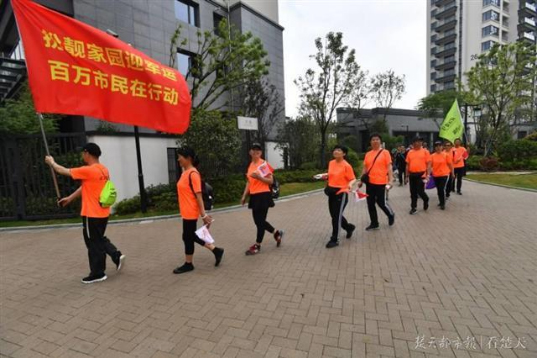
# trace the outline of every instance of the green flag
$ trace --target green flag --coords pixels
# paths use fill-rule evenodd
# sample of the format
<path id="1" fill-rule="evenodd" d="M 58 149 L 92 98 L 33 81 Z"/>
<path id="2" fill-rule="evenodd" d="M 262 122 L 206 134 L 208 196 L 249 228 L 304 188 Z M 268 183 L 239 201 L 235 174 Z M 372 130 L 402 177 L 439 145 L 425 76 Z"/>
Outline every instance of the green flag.
<path id="1" fill-rule="evenodd" d="M 447 114 L 441 126 L 440 130 L 439 137 L 449 140 L 453 143 L 457 139 L 463 138 L 462 137 L 464 130 L 460 111 L 457 100 L 455 100 L 450 110 Z"/>

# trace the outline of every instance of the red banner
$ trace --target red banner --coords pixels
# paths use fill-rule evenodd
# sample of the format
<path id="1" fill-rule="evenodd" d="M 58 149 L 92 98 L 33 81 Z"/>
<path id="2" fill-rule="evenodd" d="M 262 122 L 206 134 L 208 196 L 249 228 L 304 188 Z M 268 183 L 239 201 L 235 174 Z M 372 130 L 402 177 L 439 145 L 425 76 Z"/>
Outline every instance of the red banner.
<path id="1" fill-rule="evenodd" d="M 27 0 L 13 0 L 11 1 L 24 48 L 31 91 L 34 99 L 35 107 L 38 112 L 89 116 L 112 122 L 136 125 L 170 133 L 184 133 L 189 126 L 191 101 L 188 86 L 182 75 L 176 70 L 161 64 L 125 43 L 100 30 Z"/>

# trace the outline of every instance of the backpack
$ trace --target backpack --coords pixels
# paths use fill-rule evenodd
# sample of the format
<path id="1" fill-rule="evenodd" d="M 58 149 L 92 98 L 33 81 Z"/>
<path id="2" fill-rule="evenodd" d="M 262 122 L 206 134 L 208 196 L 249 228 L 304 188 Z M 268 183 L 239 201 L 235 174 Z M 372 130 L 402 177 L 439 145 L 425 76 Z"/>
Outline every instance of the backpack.
<path id="1" fill-rule="evenodd" d="M 204 209 L 207 211 L 212 210 L 214 201 L 214 197 L 213 188 L 210 184 L 202 180 L 201 181 L 201 190 L 203 203 L 204 205 Z M 195 171 L 192 171 L 189 175 L 189 185 L 195 197 L 197 195 L 196 194 L 193 188 L 192 180 L 191 179 L 191 174 Z M 199 176 L 200 174 L 200 178 L 201 180 L 201 175 L 198 171 Z"/>
<path id="2" fill-rule="evenodd" d="M 101 206 L 101 207 L 106 208 L 111 207 L 116 201 L 117 197 L 117 193 L 116 188 L 113 182 L 108 177 L 104 187 L 103 188 L 100 195 L 99 202 Z"/>
<path id="3" fill-rule="evenodd" d="M 273 182 L 269 187 L 271 191 L 272 200 L 273 199 L 278 199 L 280 195 L 280 185 L 277 179 L 273 176 Z"/>

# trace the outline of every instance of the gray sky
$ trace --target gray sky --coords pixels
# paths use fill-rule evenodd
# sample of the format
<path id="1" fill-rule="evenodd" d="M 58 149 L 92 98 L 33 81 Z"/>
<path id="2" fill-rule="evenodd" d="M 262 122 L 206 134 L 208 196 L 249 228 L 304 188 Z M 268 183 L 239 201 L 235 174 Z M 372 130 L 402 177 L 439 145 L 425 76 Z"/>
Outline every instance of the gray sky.
<path id="1" fill-rule="evenodd" d="M 400 108 L 413 109 L 420 98 L 426 95 L 426 0 L 279 0 L 279 20 L 284 29 L 284 55 L 286 106 L 286 115 L 296 116 L 299 97 L 297 88 L 293 81 L 299 76 L 304 74 L 307 68 L 316 65 L 308 56 L 315 53 L 314 38 L 323 37 L 330 31 L 343 33 L 343 41 L 345 45 L 356 50 L 358 64 L 371 75 L 391 68 L 398 74 L 406 75 L 407 92 L 393 107 Z M 372 107 L 372 103 L 366 107 Z"/>

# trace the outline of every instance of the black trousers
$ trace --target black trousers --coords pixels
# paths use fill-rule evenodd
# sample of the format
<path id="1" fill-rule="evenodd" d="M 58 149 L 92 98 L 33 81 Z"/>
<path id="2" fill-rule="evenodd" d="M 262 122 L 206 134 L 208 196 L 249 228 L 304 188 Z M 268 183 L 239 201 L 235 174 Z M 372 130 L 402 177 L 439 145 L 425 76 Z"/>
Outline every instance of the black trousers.
<path id="1" fill-rule="evenodd" d="M 449 176 L 437 177 L 435 175 L 434 179 L 437 190 L 437 193 L 439 200 L 440 205 L 443 206 L 445 205 L 445 201 L 446 195 L 448 188 Z"/>
<path id="2" fill-rule="evenodd" d="M 351 226 L 343 215 L 344 210 L 348 202 L 348 193 L 344 193 L 337 195 L 329 195 L 329 211 L 331 216 L 332 222 L 332 232 L 331 241 L 338 241 L 339 229 L 340 227 L 347 231 L 351 228 Z"/>
<path id="3" fill-rule="evenodd" d="M 269 207 L 261 207 L 257 208 L 252 208 L 252 215 L 257 229 L 256 242 L 259 244 L 261 244 L 263 240 L 265 231 L 267 231 L 270 233 L 274 233 L 275 229 L 270 223 L 266 221 L 268 214 Z"/>
<path id="4" fill-rule="evenodd" d="M 199 245 L 204 246 L 205 242 L 198 237 L 195 233 L 197 226 L 197 220 L 195 219 L 193 220 L 183 219 L 183 229 L 182 238 L 184 243 L 185 251 L 185 255 L 194 255 L 194 243 L 198 243 Z"/>
<path id="5" fill-rule="evenodd" d="M 429 198 L 425 191 L 425 185 L 422 177 L 424 173 L 409 173 L 409 179 L 411 199 L 411 209 L 417 209 L 417 203 L 418 195 L 424 202 L 428 202 Z"/>
<path id="6" fill-rule="evenodd" d="M 378 205 L 383 212 L 389 217 L 392 217 L 394 213 L 390 206 L 386 203 L 386 190 L 385 185 L 367 184 L 366 187 L 368 211 L 370 217 L 371 225 L 375 226 L 379 225 L 377 212 L 376 205 Z"/>
<path id="7" fill-rule="evenodd" d="M 112 258 L 118 254 L 118 250 L 105 235 L 108 219 L 109 218 L 98 218 L 82 217 L 83 223 L 83 235 L 86 247 L 87 247 L 90 270 L 92 275 L 99 275 L 104 274 L 106 267 L 106 254 L 110 255 Z"/>
<path id="8" fill-rule="evenodd" d="M 398 176 L 399 184 L 402 185 L 404 183 L 406 167 L 403 166 L 398 168 Z"/>
<path id="9" fill-rule="evenodd" d="M 461 192 L 462 184 L 462 179 L 464 175 L 465 169 L 464 167 L 459 167 L 461 168 L 455 168 L 454 170 L 455 174 L 455 178 L 453 178 L 453 180 L 451 184 L 452 185 L 451 190 L 451 191 L 455 191 L 455 187 L 456 187 L 456 191 L 459 193 Z"/>

